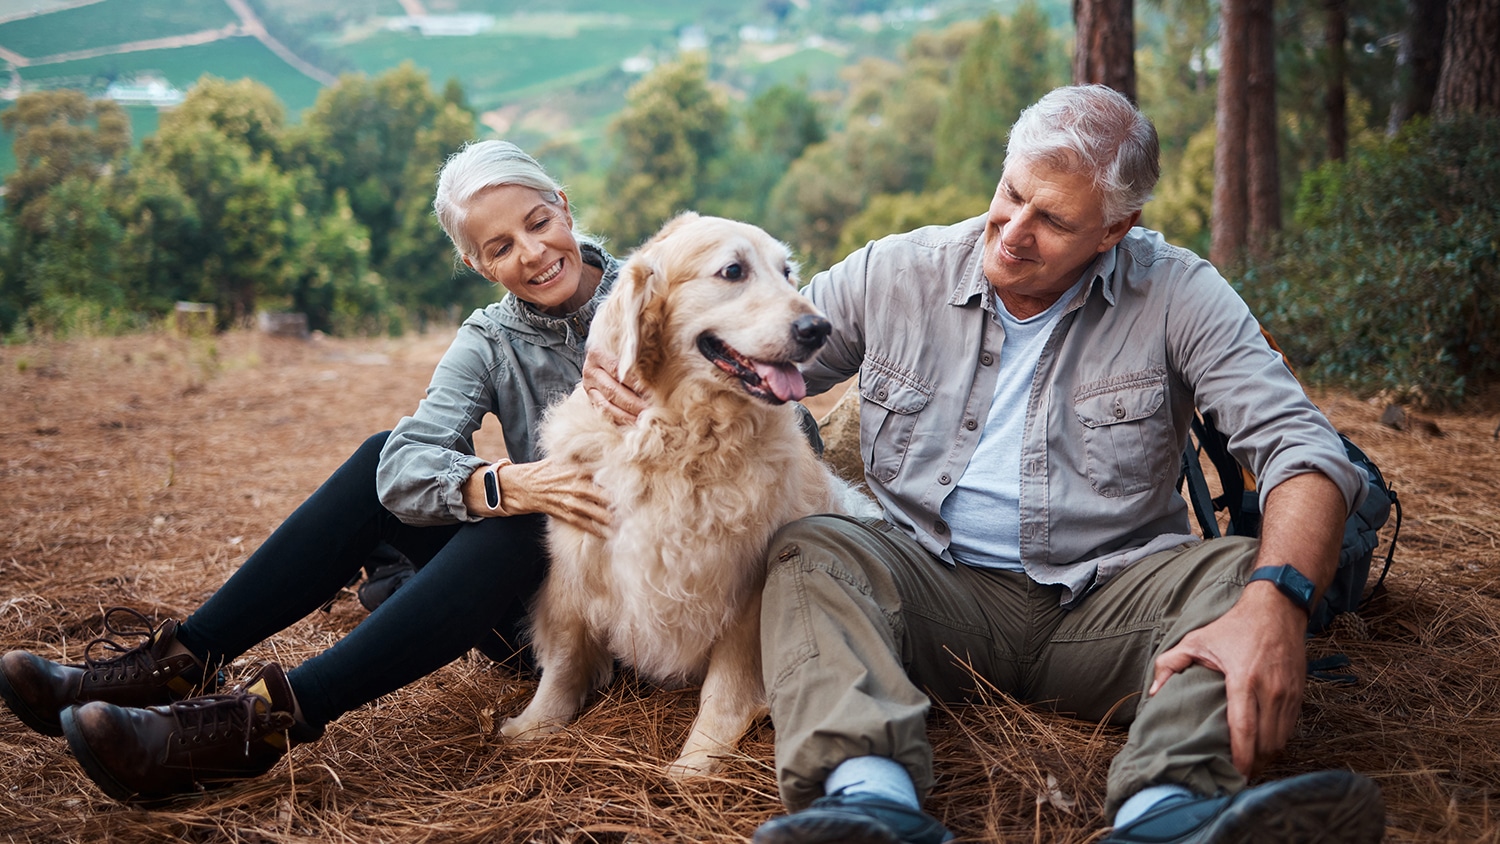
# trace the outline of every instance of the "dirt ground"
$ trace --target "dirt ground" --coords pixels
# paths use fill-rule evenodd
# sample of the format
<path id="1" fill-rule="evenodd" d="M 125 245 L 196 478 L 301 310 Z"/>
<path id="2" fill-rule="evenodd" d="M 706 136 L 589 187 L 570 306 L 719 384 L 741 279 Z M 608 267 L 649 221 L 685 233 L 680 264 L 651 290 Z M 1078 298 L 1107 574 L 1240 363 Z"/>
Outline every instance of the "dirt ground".
<path id="1" fill-rule="evenodd" d="M 0 650 L 26 648 L 52 658 L 80 659 L 106 608 L 124 604 L 161 618 L 189 614 L 370 433 L 388 428 L 416 404 L 451 333 L 383 340 L 299 341 L 233 333 L 204 339 L 154 335 L 0 347 Z M 62 740 L 42 737 L 0 712 L 0 841 L 446 841 L 527 842 L 744 841 L 762 820 L 777 813 L 769 722 L 759 723 L 721 778 L 682 785 L 661 775 L 689 727 L 696 693 L 653 690 L 624 677 L 606 689 L 573 728 L 524 748 L 502 741 L 494 726 L 526 701 L 532 687 L 474 655 L 334 723 L 322 741 L 296 748 L 267 777 L 150 811 L 114 804 L 80 773 Z M 1297 735 L 1270 777 L 1344 765 L 1376 778 L 1386 795 L 1389 841 L 1500 842 L 1500 449 L 1500 400 L 1463 414 L 1417 414 L 1402 431 L 1378 423 L 1384 406 L 1333 392 L 1314 395 L 1335 422 L 1376 459 L 1400 494 L 1405 516 L 1394 566 L 1367 609 L 1311 642 L 1310 654 L 1347 653 L 1354 684 L 1312 683 Z M 966 841 L 1088 842 L 1100 837 L 1105 773 L 1124 735 L 995 697 L 983 705 L 938 710 L 931 719 L 940 781 L 927 807 Z M 294 664 L 328 646 L 365 615 L 350 592 L 319 612 L 236 662 L 235 676 L 264 658 Z M 480 433 L 481 454 L 502 453 L 497 431 Z"/>

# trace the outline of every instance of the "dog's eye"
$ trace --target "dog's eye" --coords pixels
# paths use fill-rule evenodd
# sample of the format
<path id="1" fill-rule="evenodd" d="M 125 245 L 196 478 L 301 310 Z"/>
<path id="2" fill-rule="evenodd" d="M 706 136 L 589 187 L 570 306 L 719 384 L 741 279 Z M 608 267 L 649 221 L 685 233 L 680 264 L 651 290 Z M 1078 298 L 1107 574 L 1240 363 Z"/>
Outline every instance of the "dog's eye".
<path id="1" fill-rule="evenodd" d="M 786 279 L 789 280 L 791 279 L 793 274 L 793 268 L 789 265 L 785 265 L 783 268 L 783 274 Z"/>
<path id="2" fill-rule="evenodd" d="M 719 271 L 718 276 L 726 280 L 733 281 L 741 280 L 745 275 L 745 271 L 743 266 L 739 261 L 728 265 Z"/>

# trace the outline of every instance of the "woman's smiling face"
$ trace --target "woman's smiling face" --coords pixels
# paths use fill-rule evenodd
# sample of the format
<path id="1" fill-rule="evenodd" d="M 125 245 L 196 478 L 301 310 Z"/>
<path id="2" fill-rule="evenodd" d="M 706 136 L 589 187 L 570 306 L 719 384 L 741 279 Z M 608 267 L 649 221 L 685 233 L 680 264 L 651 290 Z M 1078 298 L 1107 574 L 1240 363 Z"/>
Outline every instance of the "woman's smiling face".
<path id="1" fill-rule="evenodd" d="M 464 263 L 489 280 L 549 314 L 565 314 L 577 309 L 595 292 L 584 284 L 585 270 L 579 246 L 572 230 L 573 222 L 565 194 L 559 192 L 556 201 L 534 188 L 517 185 L 502 185 L 485 189 L 470 199 L 462 225 L 468 241 L 477 245 L 476 254 L 463 256 Z"/>

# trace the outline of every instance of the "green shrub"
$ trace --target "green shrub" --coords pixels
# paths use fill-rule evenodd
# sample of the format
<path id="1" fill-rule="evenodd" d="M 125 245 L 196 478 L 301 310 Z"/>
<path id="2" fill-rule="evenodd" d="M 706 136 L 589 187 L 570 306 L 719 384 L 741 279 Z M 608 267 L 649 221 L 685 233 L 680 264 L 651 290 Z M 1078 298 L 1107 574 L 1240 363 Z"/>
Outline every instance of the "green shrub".
<path id="1" fill-rule="evenodd" d="M 1298 196 L 1295 230 L 1278 245 L 1272 257 L 1246 269 L 1237 286 L 1305 379 L 1427 405 L 1449 405 L 1500 380 L 1500 118 L 1465 117 L 1443 122 L 1414 121 L 1392 138 L 1353 152 L 1346 161 L 1329 163 L 1304 177 Z"/>

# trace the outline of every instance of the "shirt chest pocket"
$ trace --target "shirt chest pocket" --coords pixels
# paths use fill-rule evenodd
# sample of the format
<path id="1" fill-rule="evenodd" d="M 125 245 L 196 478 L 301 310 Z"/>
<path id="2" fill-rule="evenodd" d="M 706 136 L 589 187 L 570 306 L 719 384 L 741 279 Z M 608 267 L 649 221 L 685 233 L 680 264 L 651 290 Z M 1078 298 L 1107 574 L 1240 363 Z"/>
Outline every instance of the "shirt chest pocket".
<path id="1" fill-rule="evenodd" d="M 860 373 L 859 386 L 862 400 L 861 421 L 861 450 L 866 469 L 873 477 L 883 483 L 890 483 L 899 472 L 912 442 L 918 416 L 931 399 L 931 391 L 886 371 L 867 368 Z"/>
<path id="2" fill-rule="evenodd" d="M 1095 491 L 1104 497 L 1118 497 L 1136 494 L 1172 480 L 1178 470 L 1180 458 L 1174 445 L 1173 425 L 1166 404 L 1166 374 L 1164 370 L 1149 370 L 1080 386 L 1075 392 L 1074 412 L 1082 426 L 1087 476 Z"/>

